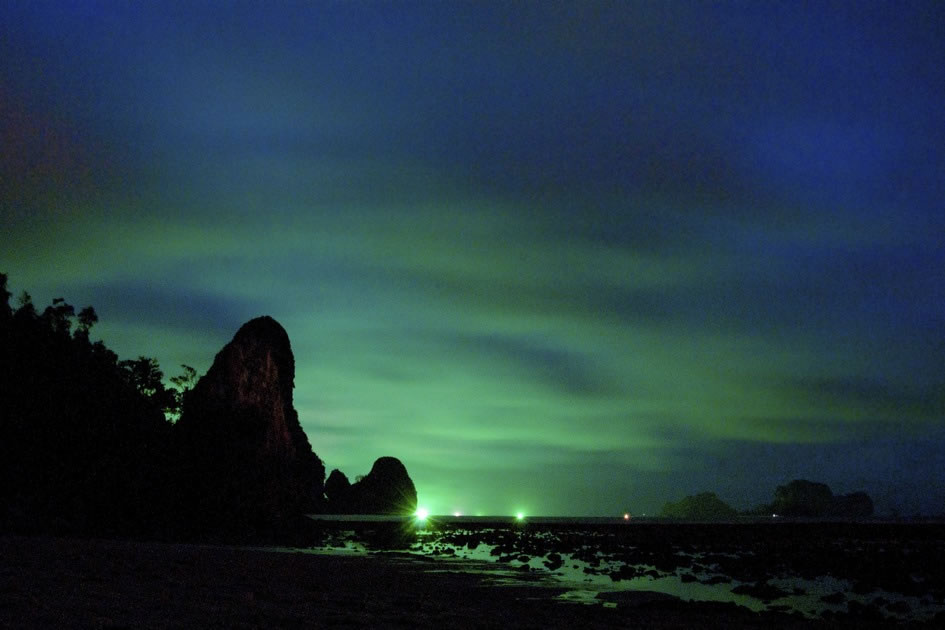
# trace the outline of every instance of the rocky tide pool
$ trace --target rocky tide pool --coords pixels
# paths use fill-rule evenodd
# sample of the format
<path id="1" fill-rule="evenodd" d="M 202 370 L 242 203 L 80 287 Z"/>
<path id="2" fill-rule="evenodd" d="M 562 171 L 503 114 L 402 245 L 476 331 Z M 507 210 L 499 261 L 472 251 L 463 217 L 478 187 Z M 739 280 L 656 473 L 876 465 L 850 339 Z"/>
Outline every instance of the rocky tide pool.
<path id="1" fill-rule="evenodd" d="M 727 603 L 759 612 L 779 612 L 809 619 L 849 619 L 934 622 L 945 621 L 945 524 L 772 522 L 697 524 L 560 519 L 491 520 L 459 518 L 360 522 L 352 519 L 325 525 L 323 544 L 313 550 L 349 553 L 404 553 L 443 560 L 430 569 L 488 572 L 497 583 L 527 583 L 560 590 L 559 600 L 610 607 L 644 597 Z"/>

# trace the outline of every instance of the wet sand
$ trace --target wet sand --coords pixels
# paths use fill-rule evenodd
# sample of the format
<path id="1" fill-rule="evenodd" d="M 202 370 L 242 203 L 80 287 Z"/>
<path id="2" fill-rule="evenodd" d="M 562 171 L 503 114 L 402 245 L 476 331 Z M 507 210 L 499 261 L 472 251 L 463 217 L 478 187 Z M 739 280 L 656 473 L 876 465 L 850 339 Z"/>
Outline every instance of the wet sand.
<path id="1" fill-rule="evenodd" d="M 539 585 L 527 574 L 499 585 L 490 574 L 471 571 L 475 565 L 431 559 L 407 558 L 397 554 L 356 556 L 291 553 L 226 547 L 0 536 L 0 627 L 23 628 L 320 628 L 324 627 L 485 628 L 610 627 L 679 628 L 789 628 L 828 627 L 821 624 L 775 614 L 760 615 L 734 605 L 689 603 L 649 593 L 631 594 L 607 606 L 559 602 L 554 599 L 562 591 Z"/>

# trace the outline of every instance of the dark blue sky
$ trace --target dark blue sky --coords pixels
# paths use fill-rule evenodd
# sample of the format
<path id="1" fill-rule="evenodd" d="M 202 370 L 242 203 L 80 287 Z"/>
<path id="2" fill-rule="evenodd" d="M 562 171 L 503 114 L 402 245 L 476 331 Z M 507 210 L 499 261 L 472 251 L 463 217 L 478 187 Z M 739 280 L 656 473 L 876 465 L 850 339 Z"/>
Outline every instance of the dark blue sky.
<path id="1" fill-rule="evenodd" d="M 708 489 L 741 509 L 770 500 L 775 486 L 799 477 L 825 481 L 837 492 L 870 491 L 880 510 L 942 512 L 945 504 L 945 115 L 945 10 L 940 3 L 475 2 L 149 3 L 29 2 L 0 7 L 0 269 L 41 303 L 57 297 L 95 306 L 103 320 L 95 330 L 124 357 L 155 356 L 171 375 L 182 362 L 204 371 L 243 321 L 265 312 L 288 329 L 297 359 L 296 406 L 314 449 L 327 463 L 355 476 L 380 455 L 398 455 L 416 480 L 422 502 L 437 511 L 605 514 L 656 511 L 663 502 Z"/>

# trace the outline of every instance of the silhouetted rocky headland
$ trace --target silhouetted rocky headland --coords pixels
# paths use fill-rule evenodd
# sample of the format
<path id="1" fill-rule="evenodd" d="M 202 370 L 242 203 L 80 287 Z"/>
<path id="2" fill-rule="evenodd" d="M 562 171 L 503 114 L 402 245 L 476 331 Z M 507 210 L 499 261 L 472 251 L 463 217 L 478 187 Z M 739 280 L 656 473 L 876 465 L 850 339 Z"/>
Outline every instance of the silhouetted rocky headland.
<path id="1" fill-rule="evenodd" d="M 216 356 L 208 372 L 187 391 L 197 374 L 189 367 L 168 386 L 155 359 L 120 360 L 102 341 L 90 342 L 89 329 L 99 320 L 91 306 L 77 311 L 60 297 L 40 312 L 24 291 L 15 310 L 10 306 L 6 275 L 0 274 L 0 465 L 0 532 L 68 534 L 183 539 L 273 540 L 310 523 L 304 514 L 326 511 L 325 468 L 302 429 L 293 402 L 295 363 L 288 334 L 277 321 L 267 315 L 247 322 Z M 351 486 L 345 479 L 336 504 L 344 503 L 349 511 L 380 514 L 407 514 L 416 509 L 416 490 L 402 463 L 393 457 L 379 458 L 368 476 Z"/>
<path id="2" fill-rule="evenodd" d="M 244 324 L 229 343 L 218 353 L 210 369 L 184 397 L 183 412 L 176 426 L 181 455 L 182 487 L 187 489 L 191 522 L 198 526 L 250 529 L 272 521 L 320 509 L 323 491 L 324 465 L 314 452 L 299 422 L 292 398 L 294 383 L 294 359 L 287 333 L 272 317 L 259 317 Z"/>

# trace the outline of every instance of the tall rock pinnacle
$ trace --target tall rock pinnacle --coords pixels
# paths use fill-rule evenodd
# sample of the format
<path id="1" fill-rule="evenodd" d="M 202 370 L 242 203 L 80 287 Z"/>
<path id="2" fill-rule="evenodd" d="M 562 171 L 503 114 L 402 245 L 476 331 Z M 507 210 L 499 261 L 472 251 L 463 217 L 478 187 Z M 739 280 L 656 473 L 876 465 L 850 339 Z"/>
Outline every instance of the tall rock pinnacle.
<path id="1" fill-rule="evenodd" d="M 252 320 L 242 326 L 231 341 L 217 354 L 211 368 L 185 396 L 182 415 L 177 425 L 184 464 L 184 493 L 191 495 L 196 522 L 216 526 L 226 522 L 237 528 L 252 528 L 261 523 L 315 509 L 323 493 L 324 466 L 312 450 L 293 405 L 294 359 L 287 333 L 280 324 L 267 315 Z"/>

